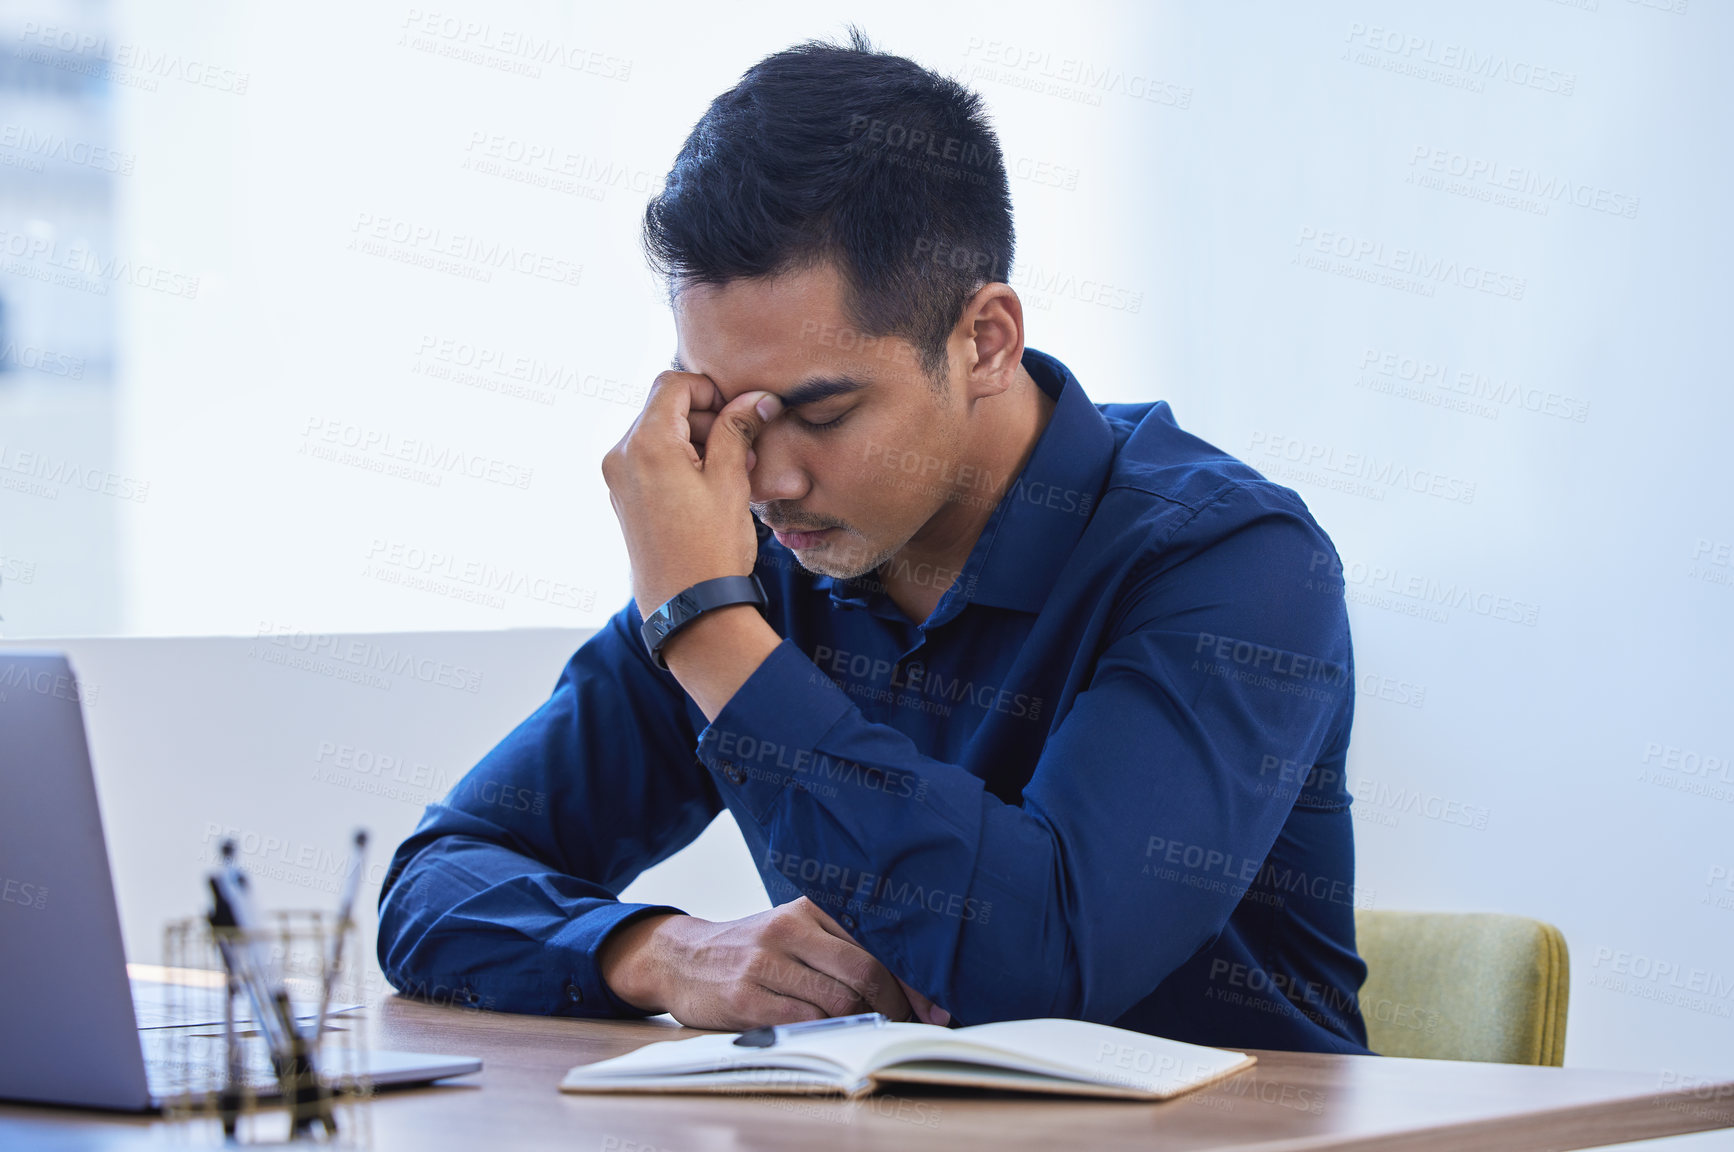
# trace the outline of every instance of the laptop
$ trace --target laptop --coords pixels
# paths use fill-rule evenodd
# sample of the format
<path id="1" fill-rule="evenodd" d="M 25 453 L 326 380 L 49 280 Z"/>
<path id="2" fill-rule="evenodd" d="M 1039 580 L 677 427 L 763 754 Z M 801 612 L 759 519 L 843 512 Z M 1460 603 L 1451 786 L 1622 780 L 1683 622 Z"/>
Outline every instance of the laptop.
<path id="1" fill-rule="evenodd" d="M 169 1053 L 170 1029 L 142 1029 L 135 1011 L 76 678 L 64 653 L 0 650 L 0 988 L 7 991 L 0 1009 L 0 1098 L 127 1111 L 154 1111 L 186 1084 L 187 1067 Z M 480 1071 L 480 1059 L 364 1049 L 345 1059 L 344 1072 L 377 1086 L 421 1083 Z M 264 1097 L 276 1086 L 267 1068 L 248 1068 L 247 1077 Z"/>

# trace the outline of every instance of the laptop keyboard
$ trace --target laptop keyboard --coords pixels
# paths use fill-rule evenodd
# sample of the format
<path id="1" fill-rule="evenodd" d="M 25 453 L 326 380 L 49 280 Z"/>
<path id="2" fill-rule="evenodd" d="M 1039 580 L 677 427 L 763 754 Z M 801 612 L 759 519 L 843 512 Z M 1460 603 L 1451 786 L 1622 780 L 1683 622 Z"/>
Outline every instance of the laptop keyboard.
<path id="1" fill-rule="evenodd" d="M 222 1033 L 173 1034 L 154 1030 L 140 1031 L 148 1085 L 154 1099 L 165 1100 L 169 1098 L 220 1092 L 228 1079 Z M 244 1037 L 241 1082 L 253 1095 L 262 1098 L 278 1096 L 278 1082 L 264 1040 L 254 1035 Z M 355 1083 L 355 1060 L 360 1054 L 348 1046 L 329 1043 L 330 1029 L 321 1074 L 326 1081 L 346 1085 Z"/>

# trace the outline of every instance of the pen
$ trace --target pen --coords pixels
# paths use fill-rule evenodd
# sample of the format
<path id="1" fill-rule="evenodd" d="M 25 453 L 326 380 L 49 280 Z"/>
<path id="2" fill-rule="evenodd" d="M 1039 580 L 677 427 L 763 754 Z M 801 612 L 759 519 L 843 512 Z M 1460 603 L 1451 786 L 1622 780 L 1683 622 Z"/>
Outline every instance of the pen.
<path id="1" fill-rule="evenodd" d="M 351 853 L 340 897 L 330 954 L 324 965 L 321 999 L 311 1032 L 315 1044 L 322 1032 L 331 996 L 332 988 L 341 959 L 344 940 L 351 922 L 353 907 L 363 869 L 367 839 L 367 831 L 358 829 L 353 835 Z"/>
<path id="2" fill-rule="evenodd" d="M 295 1030 L 293 1019 L 279 1003 L 267 972 L 267 966 L 257 947 L 258 931 L 245 876 L 236 862 L 234 841 L 226 839 L 222 845 L 222 865 L 208 877 L 214 896 L 212 926 L 233 928 L 235 934 L 231 940 L 218 933 L 217 943 L 233 971 L 237 972 L 253 1006 L 255 1022 L 265 1037 L 274 1058 L 287 1056 L 291 1047 L 290 1036 Z"/>
<path id="3" fill-rule="evenodd" d="M 855 1026 L 880 1027 L 890 1022 L 888 1017 L 881 1013 L 875 1012 L 779 1025 L 758 1027 L 742 1032 L 733 1042 L 736 1046 L 759 1047 L 772 1047 L 780 1041 L 791 1036 L 808 1032 Z"/>
<path id="4" fill-rule="evenodd" d="M 253 1005 L 254 1018 L 266 1040 L 276 1078 L 291 1113 L 291 1140 L 311 1131 L 314 1122 L 322 1123 L 328 1135 L 337 1130 L 330 1106 L 330 1091 L 319 1078 L 313 1047 L 297 1027 L 289 996 L 281 981 L 273 978 L 258 945 L 259 930 L 246 877 L 239 867 L 233 840 L 225 840 L 221 847 L 222 865 L 208 876 L 214 901 L 209 919 L 226 967 L 246 990 Z M 226 1011 L 225 1042 L 231 1053 L 230 1079 L 225 1091 L 224 1122 L 226 1134 L 234 1129 L 231 1106 L 234 1090 L 232 1008 Z M 353 901 L 355 881 L 352 876 L 344 894 L 345 916 Z M 358 873 L 360 863 L 352 857 L 352 865 Z"/>

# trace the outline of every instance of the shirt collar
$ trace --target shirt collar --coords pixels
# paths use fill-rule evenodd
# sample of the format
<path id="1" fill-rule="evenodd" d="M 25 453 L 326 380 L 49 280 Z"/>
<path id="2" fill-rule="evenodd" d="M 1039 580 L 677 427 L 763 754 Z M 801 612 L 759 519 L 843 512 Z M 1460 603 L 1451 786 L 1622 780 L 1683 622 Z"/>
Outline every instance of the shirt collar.
<path id="1" fill-rule="evenodd" d="M 1095 510 L 1113 463 L 1116 442 L 1110 426 L 1063 362 L 1027 346 L 1021 363 L 1042 390 L 1055 400 L 1055 407 L 1022 471 L 1005 488 L 958 578 L 944 595 L 926 624 L 934 627 L 954 617 L 966 604 L 975 603 L 1033 613 L 1041 609 Z M 830 589 L 832 601 L 866 607 L 885 594 L 880 590 L 867 595 L 847 581 L 821 576 L 817 586 Z"/>

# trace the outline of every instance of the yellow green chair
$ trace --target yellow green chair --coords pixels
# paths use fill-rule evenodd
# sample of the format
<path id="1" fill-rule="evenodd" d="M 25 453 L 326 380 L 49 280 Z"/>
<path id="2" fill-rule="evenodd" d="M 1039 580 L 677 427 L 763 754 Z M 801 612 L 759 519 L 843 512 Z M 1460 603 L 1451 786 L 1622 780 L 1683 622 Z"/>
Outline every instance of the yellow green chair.
<path id="1" fill-rule="evenodd" d="M 1357 947 L 1369 970 L 1359 998 L 1371 1049 L 1380 1055 L 1558 1066 L 1562 1065 L 1569 992 L 1569 964 L 1564 936 L 1551 924 L 1516 916 L 1486 913 L 1443 913 L 1385 910 L 1356 911 Z"/>

